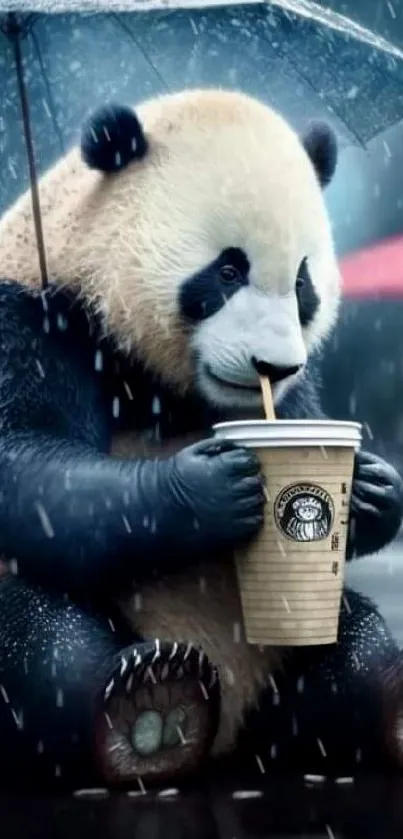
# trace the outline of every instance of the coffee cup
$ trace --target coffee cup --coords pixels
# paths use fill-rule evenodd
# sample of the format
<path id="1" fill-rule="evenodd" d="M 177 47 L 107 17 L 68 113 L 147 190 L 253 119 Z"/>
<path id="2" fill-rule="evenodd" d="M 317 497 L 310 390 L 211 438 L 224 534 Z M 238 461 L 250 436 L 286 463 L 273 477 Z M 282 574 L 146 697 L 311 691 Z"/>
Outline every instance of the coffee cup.
<path id="1" fill-rule="evenodd" d="M 235 557 L 246 639 L 250 644 L 289 646 L 332 644 L 336 642 L 345 569 L 345 558 L 355 454 L 361 444 L 361 427 L 358 423 L 314 420 L 256 420 L 221 423 L 214 427 L 215 436 L 255 450 L 259 458 L 265 479 L 266 507 L 264 525 L 256 538 L 237 552 Z"/>

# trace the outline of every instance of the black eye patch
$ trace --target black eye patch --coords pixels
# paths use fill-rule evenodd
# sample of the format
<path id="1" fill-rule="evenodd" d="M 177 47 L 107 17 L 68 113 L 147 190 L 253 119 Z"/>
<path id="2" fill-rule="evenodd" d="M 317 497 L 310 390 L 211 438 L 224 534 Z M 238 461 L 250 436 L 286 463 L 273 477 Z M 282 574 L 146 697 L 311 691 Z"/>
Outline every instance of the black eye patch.
<path id="1" fill-rule="evenodd" d="M 243 250 L 239 248 L 228 248 L 221 252 L 219 257 L 196 274 L 184 281 L 179 292 L 179 305 L 182 316 L 190 322 L 197 323 L 217 313 L 227 301 L 241 288 L 248 284 L 249 262 Z"/>
<path id="2" fill-rule="evenodd" d="M 296 281 L 296 293 L 297 297 L 300 323 L 304 327 L 308 326 L 313 319 L 319 306 L 320 300 L 316 292 L 312 282 L 309 270 L 308 260 L 304 258 L 299 269 Z"/>

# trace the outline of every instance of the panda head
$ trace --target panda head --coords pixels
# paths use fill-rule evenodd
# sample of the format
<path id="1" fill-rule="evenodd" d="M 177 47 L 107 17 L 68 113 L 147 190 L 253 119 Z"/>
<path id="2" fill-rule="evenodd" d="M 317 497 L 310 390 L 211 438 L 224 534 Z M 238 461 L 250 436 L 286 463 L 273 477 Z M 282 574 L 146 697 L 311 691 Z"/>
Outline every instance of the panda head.
<path id="1" fill-rule="evenodd" d="M 308 357 L 332 326 L 338 309 L 340 279 L 322 190 L 331 180 L 336 166 L 337 144 L 330 127 L 315 124 L 301 139 L 271 108 L 241 93 L 217 90 L 194 90 L 150 100 L 136 110 L 112 105 L 92 113 L 83 129 L 81 151 L 84 164 L 98 172 L 87 208 L 81 258 L 83 293 L 93 301 L 122 349 L 133 350 L 157 376 L 181 393 L 196 387 L 210 404 L 226 410 L 254 409 L 261 405 L 258 371 L 268 373 L 274 385 L 274 398 L 277 403 L 304 368 Z"/>

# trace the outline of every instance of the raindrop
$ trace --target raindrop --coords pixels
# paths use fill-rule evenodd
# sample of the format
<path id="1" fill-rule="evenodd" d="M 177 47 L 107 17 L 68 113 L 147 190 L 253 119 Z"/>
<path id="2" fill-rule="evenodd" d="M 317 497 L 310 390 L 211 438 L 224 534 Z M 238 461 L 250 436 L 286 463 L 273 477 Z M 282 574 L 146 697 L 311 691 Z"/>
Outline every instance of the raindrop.
<path id="1" fill-rule="evenodd" d="M 235 643 L 240 643 L 241 639 L 241 626 L 239 622 L 235 622 L 233 625 L 233 638 Z"/>
<path id="2" fill-rule="evenodd" d="M 364 427 L 368 436 L 371 441 L 372 439 L 373 441 L 374 437 L 373 433 L 367 421 L 364 423 Z"/>
<path id="3" fill-rule="evenodd" d="M 263 796 L 263 792 L 260 790 L 240 790 L 232 792 L 232 798 L 236 800 L 253 799 L 259 798 Z"/>
<path id="4" fill-rule="evenodd" d="M 282 601 L 286 610 L 288 613 L 289 614 L 291 613 L 291 609 L 289 605 L 288 601 L 286 597 L 282 595 Z"/>
<path id="5" fill-rule="evenodd" d="M 255 755 L 255 758 L 259 769 L 262 774 L 265 774 L 265 769 L 261 758 L 259 755 Z"/>
<path id="6" fill-rule="evenodd" d="M 5 703 L 8 704 L 9 704 L 9 699 L 6 691 L 3 685 L 0 685 L 0 692 Z"/>
<path id="7" fill-rule="evenodd" d="M 43 754 L 44 750 L 44 746 L 43 741 L 39 741 L 37 745 L 37 750 L 38 754 Z"/>
<path id="8" fill-rule="evenodd" d="M 199 33 L 195 22 L 191 16 L 189 19 L 189 20 L 191 27 L 195 36 L 198 36 Z"/>
<path id="9" fill-rule="evenodd" d="M 42 365 L 39 359 L 35 359 L 35 362 L 39 373 L 42 379 L 46 378 L 45 377 L 45 373 Z"/>
<path id="10" fill-rule="evenodd" d="M 140 611 L 142 608 L 142 596 L 139 592 L 134 595 L 134 608 L 136 612 Z"/>
<path id="11" fill-rule="evenodd" d="M 351 655 L 353 661 L 356 669 L 358 670 L 362 667 L 361 666 L 358 656 L 356 652 L 353 652 Z"/>
<path id="12" fill-rule="evenodd" d="M 68 327 L 68 323 L 67 319 L 63 315 L 59 313 L 57 316 L 57 326 L 60 331 L 66 331 Z"/>
<path id="13" fill-rule="evenodd" d="M 19 572 L 18 563 L 17 558 L 16 560 L 15 558 L 10 560 L 9 564 L 9 568 L 12 575 L 17 576 Z"/>
<path id="14" fill-rule="evenodd" d="M 349 412 L 351 416 L 355 416 L 357 408 L 357 400 L 356 393 L 352 393 L 349 398 Z"/>
<path id="15" fill-rule="evenodd" d="M 120 402 L 119 397 L 114 397 L 112 405 L 112 413 L 114 418 L 116 419 L 119 417 L 120 413 Z"/>
<path id="16" fill-rule="evenodd" d="M 355 100 L 359 92 L 359 89 L 357 85 L 353 85 L 349 90 L 346 95 L 346 98 L 350 100 Z"/>
<path id="17" fill-rule="evenodd" d="M 34 505 L 38 513 L 43 529 L 45 533 L 48 538 L 53 538 L 55 534 L 51 523 L 47 513 L 43 505 L 39 502 L 36 501 Z"/>
<path id="18" fill-rule="evenodd" d="M 270 495 L 266 486 L 263 486 L 263 493 L 267 502 L 270 503 Z"/>
<path id="19" fill-rule="evenodd" d="M 133 394 L 127 382 L 125 381 L 124 380 L 123 384 L 127 394 L 130 401 L 133 401 Z"/>
<path id="20" fill-rule="evenodd" d="M 200 577 L 199 580 L 199 590 L 201 594 L 205 594 L 207 589 L 206 583 L 206 579 L 204 577 Z"/>
<path id="21" fill-rule="evenodd" d="M 270 751 L 270 758 L 272 759 L 276 759 L 277 755 L 277 748 L 276 744 L 272 744 Z"/>
<path id="22" fill-rule="evenodd" d="M 146 790 L 143 782 L 141 777 L 139 775 L 137 779 L 137 780 L 140 790 L 142 794 L 146 794 Z"/>
<path id="23" fill-rule="evenodd" d="M 386 4 L 391 16 L 393 20 L 396 20 L 396 12 L 391 0 L 387 0 Z"/>
<path id="24" fill-rule="evenodd" d="M 42 304 L 44 312 L 47 312 L 48 310 L 48 302 L 46 294 L 46 291 L 42 290 L 40 294 Z"/>
<path id="25" fill-rule="evenodd" d="M 19 714 L 13 709 L 11 709 L 11 712 L 14 719 L 16 725 L 19 731 L 23 730 L 24 726 L 23 713 L 21 710 Z"/>
<path id="26" fill-rule="evenodd" d="M 48 117 L 51 118 L 51 113 L 48 102 L 47 103 L 46 99 L 42 98 L 41 102 L 45 112 Z"/>
<path id="27" fill-rule="evenodd" d="M 327 757 L 326 752 L 323 743 L 321 739 L 317 738 L 317 743 L 320 751 L 323 757 Z"/>
<path id="28" fill-rule="evenodd" d="M 159 792 L 158 791 L 157 797 L 162 799 L 175 797 L 175 796 L 179 795 L 179 789 L 175 788 L 168 788 Z"/>
<path id="29" fill-rule="evenodd" d="M 126 516 L 123 515 L 122 518 L 126 531 L 130 534 L 132 531 L 130 524 Z"/>
<path id="30" fill-rule="evenodd" d="M 64 693 L 62 689 L 58 689 L 56 699 L 56 705 L 59 709 L 60 708 L 64 707 Z"/>
<path id="31" fill-rule="evenodd" d="M 297 689 L 298 693 L 302 693 L 304 690 L 305 686 L 304 677 L 302 676 L 298 679 L 297 684 Z"/>
<path id="32" fill-rule="evenodd" d="M 351 614 L 352 610 L 347 597 L 346 595 L 343 595 L 343 603 L 346 610 L 348 614 Z"/>
<path id="33" fill-rule="evenodd" d="M 161 405 L 159 397 L 156 394 L 153 398 L 152 405 L 152 414 L 156 416 L 161 414 Z"/>
<path id="34" fill-rule="evenodd" d="M 50 322 L 48 317 L 46 316 L 43 321 L 43 331 L 47 334 L 49 334 L 50 330 Z"/>
<path id="35" fill-rule="evenodd" d="M 95 363 L 94 361 L 95 370 L 98 372 L 102 371 L 103 367 L 103 356 L 102 351 L 98 349 L 95 354 Z"/>

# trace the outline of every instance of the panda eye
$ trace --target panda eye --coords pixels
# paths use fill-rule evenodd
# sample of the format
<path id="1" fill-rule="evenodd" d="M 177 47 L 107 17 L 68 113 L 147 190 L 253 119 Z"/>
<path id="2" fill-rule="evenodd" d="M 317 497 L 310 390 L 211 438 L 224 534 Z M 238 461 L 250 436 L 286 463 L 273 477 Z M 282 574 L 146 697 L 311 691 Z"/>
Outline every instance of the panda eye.
<path id="1" fill-rule="evenodd" d="M 298 290 L 302 289 L 306 281 L 307 275 L 307 260 L 305 257 L 302 261 L 300 266 L 298 270 L 296 282 L 296 289 Z"/>
<path id="2" fill-rule="evenodd" d="M 239 270 L 235 266 L 227 264 L 223 266 L 220 270 L 220 277 L 223 282 L 228 284 L 237 282 L 242 280 L 242 276 Z"/>

